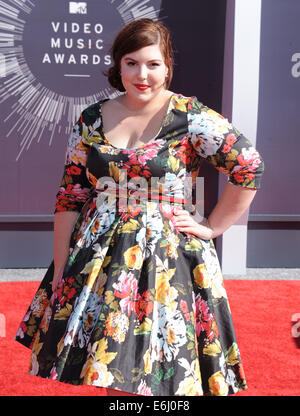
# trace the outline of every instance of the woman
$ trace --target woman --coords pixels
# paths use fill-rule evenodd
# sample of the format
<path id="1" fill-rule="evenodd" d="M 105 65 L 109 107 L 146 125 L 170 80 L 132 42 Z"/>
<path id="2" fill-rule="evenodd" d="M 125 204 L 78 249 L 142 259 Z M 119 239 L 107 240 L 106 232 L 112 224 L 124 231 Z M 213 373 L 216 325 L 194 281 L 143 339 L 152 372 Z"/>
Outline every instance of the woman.
<path id="1" fill-rule="evenodd" d="M 106 387 L 140 395 L 228 395 L 247 388 L 225 289 L 212 239 L 220 235 L 237 220 L 249 206 L 259 185 L 264 163 L 251 143 L 224 118 L 198 101 L 196 97 L 185 97 L 168 89 L 172 79 L 173 60 L 170 34 L 163 24 L 149 19 L 142 19 L 125 26 L 116 38 L 112 50 L 114 65 L 107 73 L 111 86 L 124 93 L 113 99 L 106 98 L 84 110 L 75 126 L 68 145 L 64 173 L 56 199 L 54 234 L 54 258 L 17 332 L 16 340 L 32 349 L 30 373 L 68 383 Z M 186 206 L 185 180 L 190 179 L 195 183 L 201 163 L 204 159 L 226 174 L 229 180 L 220 199 L 206 221 L 199 221 Z M 132 203 L 129 197 L 133 189 L 140 190 L 143 204 Z M 134 186 L 138 178 L 146 187 Z M 153 184 L 153 178 L 159 178 L 157 189 Z M 195 203 L 195 186 L 191 197 Z"/>

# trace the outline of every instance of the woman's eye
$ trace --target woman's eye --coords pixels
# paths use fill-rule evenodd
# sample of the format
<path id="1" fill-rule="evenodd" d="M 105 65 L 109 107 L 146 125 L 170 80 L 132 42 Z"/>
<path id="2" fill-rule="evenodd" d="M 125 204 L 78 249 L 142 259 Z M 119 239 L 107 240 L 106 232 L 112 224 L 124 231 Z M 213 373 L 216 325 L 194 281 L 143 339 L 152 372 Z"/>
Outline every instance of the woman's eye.
<path id="1" fill-rule="evenodd" d="M 156 67 L 160 65 L 159 63 L 152 63 L 151 62 L 150 67 Z M 133 66 L 137 64 L 134 62 L 127 62 L 128 67 L 129 66 Z"/>

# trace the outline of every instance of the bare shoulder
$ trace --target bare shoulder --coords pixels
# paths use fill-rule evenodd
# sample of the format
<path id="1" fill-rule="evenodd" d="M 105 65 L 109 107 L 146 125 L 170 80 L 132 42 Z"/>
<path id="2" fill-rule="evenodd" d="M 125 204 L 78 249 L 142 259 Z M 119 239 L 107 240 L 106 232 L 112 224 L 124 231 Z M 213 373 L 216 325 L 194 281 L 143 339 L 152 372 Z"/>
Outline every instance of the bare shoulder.
<path id="1" fill-rule="evenodd" d="M 117 120 L 118 120 L 122 119 L 123 115 L 122 114 L 122 106 L 120 103 L 120 96 L 108 100 L 103 103 L 102 102 L 102 106 L 101 113 L 102 111 L 103 120 L 105 123 L 107 128 L 108 128 Z"/>
<path id="2" fill-rule="evenodd" d="M 102 102 L 102 108 L 104 108 L 108 110 L 119 109 L 120 107 L 120 97 L 122 96 L 117 96 L 117 97 L 110 99 L 106 100 L 103 104 Z"/>

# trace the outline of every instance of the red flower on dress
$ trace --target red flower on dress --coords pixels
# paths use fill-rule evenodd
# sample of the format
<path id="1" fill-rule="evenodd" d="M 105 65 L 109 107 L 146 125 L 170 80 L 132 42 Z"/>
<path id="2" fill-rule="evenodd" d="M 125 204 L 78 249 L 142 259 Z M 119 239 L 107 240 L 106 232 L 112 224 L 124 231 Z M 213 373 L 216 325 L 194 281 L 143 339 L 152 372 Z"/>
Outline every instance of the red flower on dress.
<path id="1" fill-rule="evenodd" d="M 80 175 L 81 171 L 82 171 L 81 168 L 76 167 L 78 166 L 70 165 L 72 166 L 66 169 L 66 173 L 69 175 Z"/>
<path id="2" fill-rule="evenodd" d="M 231 146 L 227 144 L 224 144 L 223 148 L 222 149 L 222 153 L 229 153 L 231 150 Z"/>
<path id="3" fill-rule="evenodd" d="M 226 141 L 225 139 L 226 144 L 230 145 L 228 146 L 233 146 L 233 145 L 237 140 L 236 136 L 234 134 L 230 133 L 226 136 Z"/>
<path id="4" fill-rule="evenodd" d="M 181 300 L 180 303 L 180 308 L 184 315 L 185 319 L 189 322 L 190 320 L 190 316 L 188 308 L 187 302 L 183 300 Z"/>
<path id="5" fill-rule="evenodd" d="M 243 148 L 241 153 L 237 156 L 237 160 L 240 165 L 243 166 L 248 166 L 248 169 L 253 171 L 254 170 L 259 166 L 261 162 L 259 153 L 252 147 L 247 149 Z"/>
<path id="6" fill-rule="evenodd" d="M 75 281 L 74 277 L 65 277 L 60 283 L 57 290 L 57 296 L 59 303 L 63 306 L 70 300 L 74 297 L 76 293 L 76 289 L 73 286 L 74 281 Z"/>
<path id="7" fill-rule="evenodd" d="M 181 144 L 176 153 L 176 157 L 179 157 L 180 161 L 185 164 L 190 164 L 192 159 L 195 157 L 195 151 L 193 147 L 189 145 L 189 142 L 187 137 L 185 137 L 181 140 Z"/>
<path id="8" fill-rule="evenodd" d="M 203 330 L 204 331 L 208 340 L 211 342 L 214 337 L 218 337 L 219 335 L 218 327 L 217 327 L 214 314 L 210 313 L 209 307 L 206 301 L 202 299 L 200 295 L 197 295 L 195 299 L 194 312 L 195 316 L 196 332 L 197 338 Z"/>
<path id="9" fill-rule="evenodd" d="M 144 316 L 149 316 L 150 312 L 151 314 L 153 310 L 153 302 L 151 299 L 151 295 L 150 290 L 146 290 L 146 291 L 141 294 L 143 295 L 138 294 L 137 302 L 135 304 L 135 311 L 137 318 L 141 321 L 143 320 Z"/>
<path id="10" fill-rule="evenodd" d="M 127 164 L 122 167 L 127 168 L 128 168 L 128 177 L 132 178 L 137 177 L 142 177 L 147 178 L 151 177 L 151 173 L 148 166 L 144 166 L 136 164 L 132 164 L 128 162 Z"/>

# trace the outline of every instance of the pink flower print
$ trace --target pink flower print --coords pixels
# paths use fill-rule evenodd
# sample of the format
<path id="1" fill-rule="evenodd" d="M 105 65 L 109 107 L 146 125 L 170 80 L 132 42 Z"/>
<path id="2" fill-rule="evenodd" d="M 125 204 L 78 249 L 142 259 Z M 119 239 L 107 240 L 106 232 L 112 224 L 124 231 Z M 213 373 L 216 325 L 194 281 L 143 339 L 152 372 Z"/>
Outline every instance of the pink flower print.
<path id="1" fill-rule="evenodd" d="M 180 308 L 184 315 L 185 319 L 189 322 L 190 320 L 190 316 L 187 303 L 185 300 L 181 300 L 180 303 Z"/>
<path id="2" fill-rule="evenodd" d="M 53 366 L 50 373 L 49 379 L 52 380 L 56 380 L 58 376 L 56 369 L 56 368 L 57 367 Z"/>
<path id="3" fill-rule="evenodd" d="M 252 170 L 256 168 L 260 165 L 261 161 L 259 153 L 258 153 L 254 147 L 249 147 L 248 149 L 244 148 L 243 147 L 242 152 L 241 154 L 237 156 L 237 160 L 242 167 L 247 166 L 249 166 L 249 170 Z"/>
<path id="4" fill-rule="evenodd" d="M 123 153 L 127 153 L 130 161 L 130 163 L 137 164 L 146 164 L 147 160 L 150 160 L 157 156 L 158 150 L 157 148 L 151 148 L 147 149 L 143 148 L 141 151 L 134 149 L 126 151 Z"/>
<path id="5" fill-rule="evenodd" d="M 151 388 L 147 386 L 146 382 L 143 380 L 142 380 L 139 385 L 138 388 L 138 394 L 146 396 L 153 396 L 152 391 L 151 393 Z"/>
<path id="6" fill-rule="evenodd" d="M 199 336 L 201 332 L 201 331 L 205 331 L 208 329 L 207 326 L 208 322 L 212 319 L 212 315 L 209 311 L 209 308 L 206 301 L 203 300 L 199 294 L 198 294 L 195 299 L 195 315 L 196 331 L 196 335 Z"/>
<path id="7" fill-rule="evenodd" d="M 113 283 L 113 287 L 115 291 L 114 295 L 119 298 L 121 298 L 120 305 L 122 312 L 126 312 L 126 309 L 129 317 L 131 312 L 135 310 L 135 303 L 137 300 L 137 293 L 138 287 L 137 280 L 131 272 L 127 273 L 123 270 L 118 280 L 118 283 Z"/>

